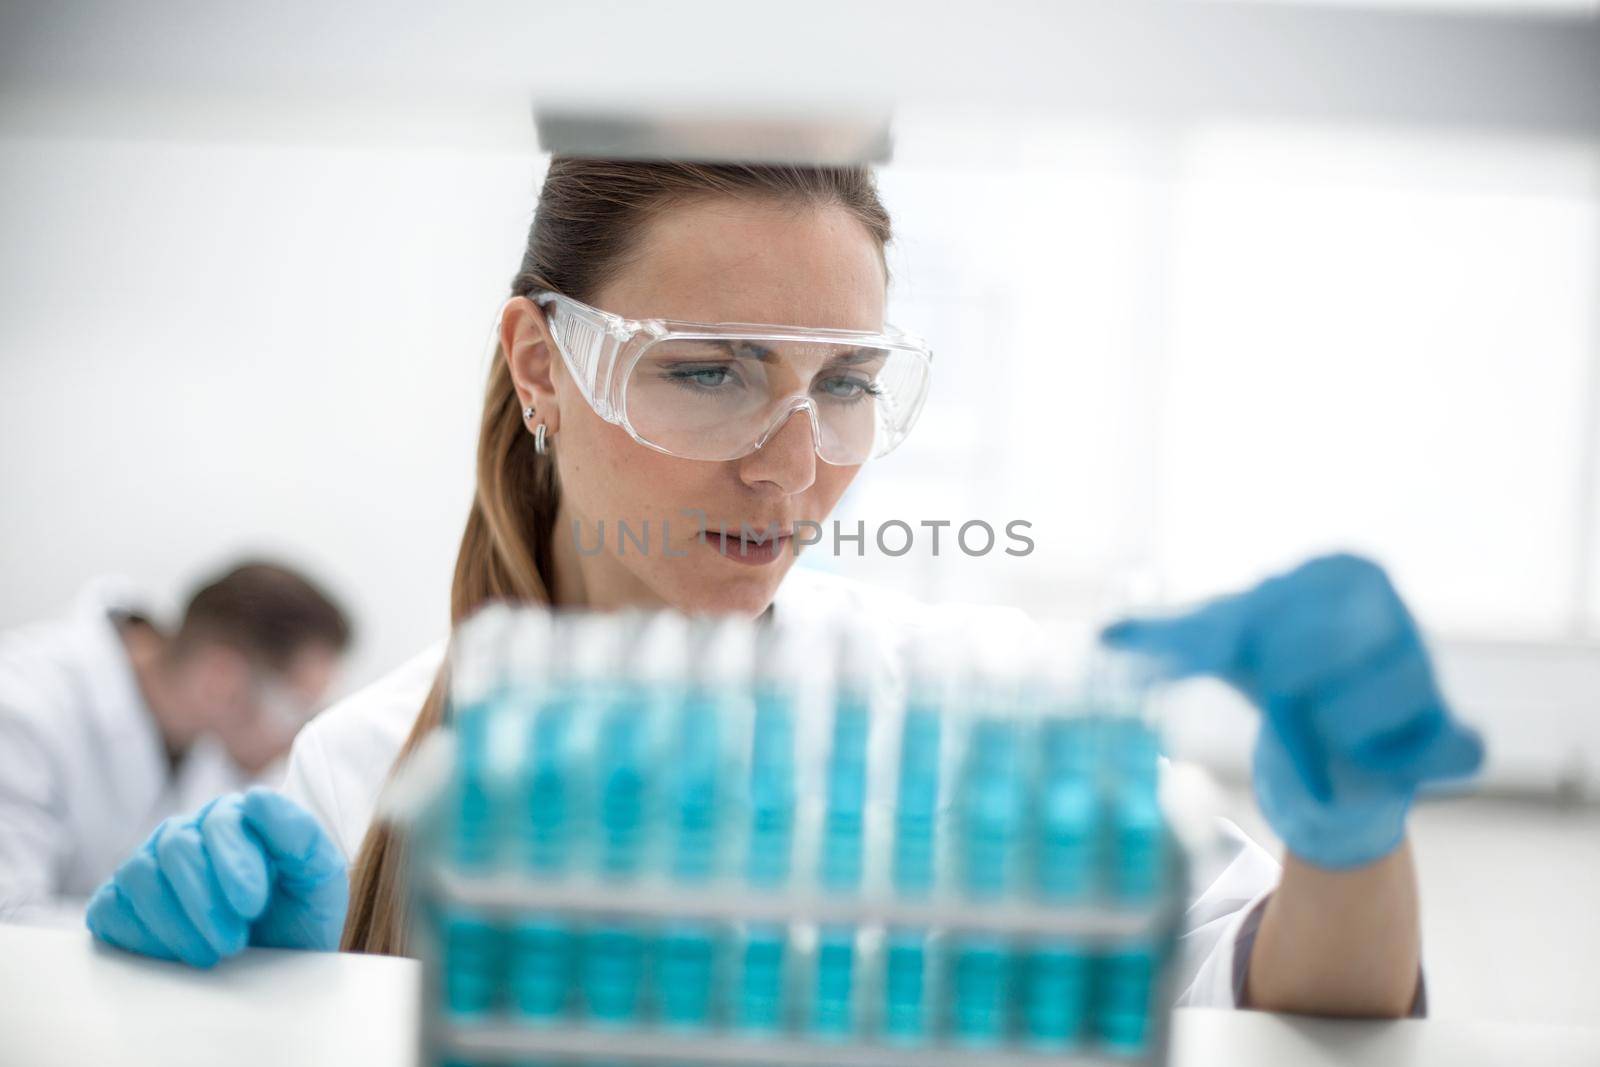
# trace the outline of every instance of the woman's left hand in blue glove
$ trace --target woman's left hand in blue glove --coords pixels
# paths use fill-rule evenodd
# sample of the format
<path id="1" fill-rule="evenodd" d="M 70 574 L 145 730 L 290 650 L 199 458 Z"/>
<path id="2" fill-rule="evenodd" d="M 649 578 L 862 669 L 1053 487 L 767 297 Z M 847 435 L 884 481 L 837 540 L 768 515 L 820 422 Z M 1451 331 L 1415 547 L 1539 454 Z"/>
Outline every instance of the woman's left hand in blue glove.
<path id="1" fill-rule="evenodd" d="M 1441 696 L 1417 627 L 1382 569 L 1366 559 L 1338 554 L 1316 559 L 1243 593 L 1221 598 L 1177 618 L 1125 620 L 1106 629 L 1101 638 L 1107 645 L 1151 657 L 1166 676 L 1176 678 L 1202 674 L 1220 677 L 1245 694 L 1264 715 L 1253 759 L 1255 792 L 1265 817 L 1293 854 L 1318 867 L 1344 869 L 1367 865 L 1394 850 L 1402 840 L 1407 810 L 1420 783 L 1472 774 L 1481 765 L 1483 750 L 1478 734 L 1454 719 Z"/>

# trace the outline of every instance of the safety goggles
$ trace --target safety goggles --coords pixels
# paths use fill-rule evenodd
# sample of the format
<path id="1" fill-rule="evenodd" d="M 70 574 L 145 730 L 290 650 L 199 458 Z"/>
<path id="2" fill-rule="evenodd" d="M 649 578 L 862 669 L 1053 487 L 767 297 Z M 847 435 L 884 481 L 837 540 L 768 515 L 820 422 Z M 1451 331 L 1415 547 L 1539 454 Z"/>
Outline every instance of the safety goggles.
<path id="1" fill-rule="evenodd" d="M 856 465 L 889 452 L 908 436 L 925 401 L 931 374 L 931 352 L 922 340 L 889 326 L 881 333 L 743 323 L 702 323 L 662 319 L 629 320 L 554 292 L 540 291 L 531 297 L 546 310 L 550 331 L 572 376 L 597 414 L 652 449 L 682 458 L 713 461 L 737 459 L 761 448 L 796 412 L 807 413 L 818 457 L 832 465 Z"/>

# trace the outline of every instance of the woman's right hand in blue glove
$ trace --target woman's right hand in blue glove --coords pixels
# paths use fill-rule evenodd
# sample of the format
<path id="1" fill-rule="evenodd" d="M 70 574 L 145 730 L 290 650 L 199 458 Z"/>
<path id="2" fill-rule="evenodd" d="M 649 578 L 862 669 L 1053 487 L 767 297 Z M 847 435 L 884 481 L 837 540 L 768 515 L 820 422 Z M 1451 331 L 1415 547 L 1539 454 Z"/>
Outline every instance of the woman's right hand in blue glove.
<path id="1" fill-rule="evenodd" d="M 1315 866 L 1342 871 L 1371 864 L 1400 847 L 1414 794 L 1423 783 L 1474 774 L 1483 760 L 1483 744 L 1477 733 L 1454 717 L 1439 689 L 1417 625 L 1383 570 L 1376 563 L 1347 554 L 1317 558 L 1242 593 L 1226 596 L 1176 617 L 1124 620 L 1101 635 L 1111 646 L 1150 656 L 1164 674 L 1176 678 L 1208 673 L 1226 680 L 1251 699 L 1265 716 L 1254 758 L 1255 789 L 1263 813 L 1291 852 Z"/>
<path id="2" fill-rule="evenodd" d="M 230 794 L 214 799 L 193 816 L 167 819 L 91 898 L 86 917 L 89 930 L 99 939 L 137 953 L 207 968 L 250 945 L 325 950 L 337 949 L 349 899 L 345 860 L 311 814 L 282 795 L 261 787 L 242 794 Z"/>

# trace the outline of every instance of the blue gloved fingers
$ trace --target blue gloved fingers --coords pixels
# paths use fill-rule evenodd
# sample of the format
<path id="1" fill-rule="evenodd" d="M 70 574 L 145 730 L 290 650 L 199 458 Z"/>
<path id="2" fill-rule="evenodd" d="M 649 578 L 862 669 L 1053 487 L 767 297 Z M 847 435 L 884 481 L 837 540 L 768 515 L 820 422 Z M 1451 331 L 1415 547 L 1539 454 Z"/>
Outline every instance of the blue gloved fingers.
<path id="1" fill-rule="evenodd" d="M 158 938 L 139 920 L 130 903 L 120 890 L 113 878 L 100 885 L 91 899 L 86 911 L 86 926 L 96 938 L 128 951 L 175 962 L 179 956 Z"/>
<path id="2" fill-rule="evenodd" d="M 1274 735 L 1285 757 L 1309 795 L 1320 803 L 1327 803 L 1332 799 L 1333 785 L 1328 772 L 1325 746 L 1317 734 L 1308 708 L 1298 697 L 1267 697 L 1259 704 L 1265 721 L 1263 727 Z"/>
<path id="3" fill-rule="evenodd" d="M 1357 753 L 1356 760 L 1363 769 L 1375 774 L 1385 774 L 1415 783 L 1466 776 L 1475 773 L 1482 765 L 1484 748 L 1481 736 L 1474 730 L 1454 721 L 1444 713 L 1429 721 L 1427 730 L 1419 729 L 1411 735 L 1387 735 L 1372 739 Z"/>
<path id="4" fill-rule="evenodd" d="M 1333 749 L 1352 767 L 1369 774 L 1384 775 L 1413 784 L 1437 778 L 1456 777 L 1472 773 L 1482 764 L 1482 738 L 1453 718 L 1438 687 L 1432 665 L 1418 635 L 1414 631 L 1385 654 L 1351 676 L 1325 688 L 1317 695 L 1318 728 Z"/>
<path id="5" fill-rule="evenodd" d="M 246 827 L 264 846 L 275 880 L 275 889 L 267 910 L 251 928 L 251 943 L 261 945 L 329 950 L 337 947 L 348 907 L 348 883 L 345 860 L 314 816 L 278 793 L 258 788 L 248 791 L 242 800 Z"/>
<path id="6" fill-rule="evenodd" d="M 261 842 L 246 828 L 242 794 L 231 794 L 205 809 L 199 824 L 202 841 L 224 895 L 233 911 L 247 921 L 256 919 L 267 907 L 272 885 L 272 873 Z"/>
<path id="7" fill-rule="evenodd" d="M 1172 617 L 1126 619 L 1106 627 L 1099 636 L 1108 646 L 1155 658 L 1172 678 L 1209 673 L 1240 683 L 1255 678 L 1275 692 L 1296 693 L 1347 667 L 1353 667 L 1415 627 L 1384 571 L 1374 563 L 1351 554 L 1316 558 L 1247 592 L 1218 598 L 1192 611 Z"/>
<path id="8" fill-rule="evenodd" d="M 1268 728 L 1276 735 L 1297 772 L 1313 795 L 1325 801 L 1332 792 L 1323 764 L 1322 750 L 1302 703 L 1288 690 L 1281 697 L 1263 693 L 1255 680 L 1257 658 L 1255 623 L 1262 611 L 1262 595 L 1260 591 L 1221 597 L 1183 615 L 1161 619 L 1128 619 L 1103 629 L 1100 639 L 1108 646 L 1152 659 L 1168 678 L 1179 679 L 1199 674 L 1215 675 L 1235 685 L 1261 709 Z M 1267 595 L 1269 604 L 1276 594 Z"/>
<path id="9" fill-rule="evenodd" d="M 160 868 L 190 922 L 220 958 L 232 956 L 244 948 L 248 937 L 248 923 L 232 907 L 207 854 L 199 827 L 192 818 L 170 827 L 162 833 L 156 845 L 156 853 Z"/>
<path id="10" fill-rule="evenodd" d="M 1221 599 L 1174 619 L 1124 621 L 1102 631 L 1104 644 L 1153 659 L 1171 678 L 1212 673 L 1231 684 L 1259 707 L 1264 719 L 1255 750 L 1253 779 L 1263 813 L 1291 851 L 1317 866 L 1340 870 L 1369 863 L 1393 850 L 1403 838 L 1406 816 L 1418 783 L 1472 772 L 1482 761 L 1481 740 L 1451 719 L 1414 620 L 1381 567 L 1356 556 L 1338 555 L 1314 559 L 1245 593 Z"/>
<path id="11" fill-rule="evenodd" d="M 114 877 L 118 887 L 131 905 L 133 913 L 152 934 L 176 954 L 177 958 L 193 966 L 207 968 L 215 965 L 220 957 L 188 919 L 172 888 L 161 871 L 156 855 L 156 845 L 167 824 L 163 824 L 146 844 L 119 867 Z"/>
<path id="12" fill-rule="evenodd" d="M 1247 654 L 1246 688 L 1265 694 L 1305 695 L 1367 668 L 1372 662 L 1395 657 L 1414 642 L 1415 628 L 1387 581 L 1361 570 L 1315 571 L 1316 582 L 1302 582 L 1297 571 L 1271 589 L 1263 588 Z M 1350 584 L 1327 588 L 1327 584 L 1342 575 L 1350 576 Z"/>
<path id="13" fill-rule="evenodd" d="M 1110 625 L 1101 632 L 1100 641 L 1113 648 L 1144 656 L 1152 660 L 1166 677 L 1178 679 L 1200 674 L 1213 674 L 1232 681 L 1238 672 L 1251 614 L 1251 605 L 1246 594 L 1219 598 L 1187 613 L 1166 618 L 1129 618 Z"/>
<path id="14" fill-rule="evenodd" d="M 1374 751 L 1413 736 L 1416 742 L 1425 742 L 1432 727 L 1423 725 L 1444 715 L 1444 702 L 1436 684 L 1430 662 L 1419 639 L 1414 632 L 1384 648 L 1366 662 L 1311 691 L 1306 699 L 1314 706 L 1318 729 L 1332 752 L 1360 764 L 1360 754 L 1370 746 Z"/>
<path id="15" fill-rule="evenodd" d="M 1445 732 L 1424 752 L 1418 765 L 1419 772 L 1425 780 L 1460 778 L 1474 775 L 1482 768 L 1485 756 L 1485 745 L 1481 734 L 1471 727 L 1450 719 Z"/>
<path id="16" fill-rule="evenodd" d="M 1369 781 L 1352 780 L 1348 772 L 1334 771 L 1334 796 L 1324 803 L 1310 796 L 1297 770 L 1293 768 L 1281 746 L 1265 743 L 1256 747 L 1253 761 L 1255 790 L 1262 813 L 1290 851 L 1307 863 L 1326 869 L 1345 870 L 1367 865 L 1392 852 L 1403 841 L 1410 794 Z"/>
<path id="17" fill-rule="evenodd" d="M 281 885 L 296 895 L 315 890 L 344 872 L 345 862 L 314 816 L 281 794 L 262 787 L 254 787 L 244 795 L 243 808 L 245 823 L 266 849 Z"/>

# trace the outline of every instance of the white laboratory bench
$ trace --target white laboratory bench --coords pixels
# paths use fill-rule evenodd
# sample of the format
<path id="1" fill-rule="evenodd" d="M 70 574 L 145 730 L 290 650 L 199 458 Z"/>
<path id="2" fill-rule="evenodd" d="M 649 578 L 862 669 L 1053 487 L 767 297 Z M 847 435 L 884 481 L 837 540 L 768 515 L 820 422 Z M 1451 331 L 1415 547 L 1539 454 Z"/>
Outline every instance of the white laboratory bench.
<path id="1" fill-rule="evenodd" d="M 253 949 L 209 972 L 133 956 L 96 943 L 87 932 L 0 926 L 0 1066 L 82 1065 L 292 1067 L 415 1066 L 415 1029 L 420 968 L 413 960 Z M 1515 1064 L 1519 1067 L 1600 1066 L 1600 1029 L 1454 1021 L 1341 1022 L 1250 1012 L 1186 1009 L 1176 1012 L 1171 1062 L 1176 1067 L 1294 1067 L 1330 1064 L 1448 1067 Z"/>

